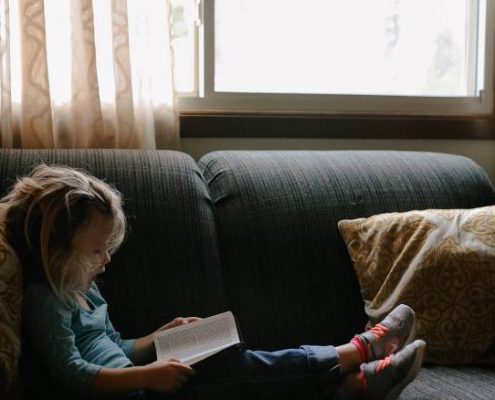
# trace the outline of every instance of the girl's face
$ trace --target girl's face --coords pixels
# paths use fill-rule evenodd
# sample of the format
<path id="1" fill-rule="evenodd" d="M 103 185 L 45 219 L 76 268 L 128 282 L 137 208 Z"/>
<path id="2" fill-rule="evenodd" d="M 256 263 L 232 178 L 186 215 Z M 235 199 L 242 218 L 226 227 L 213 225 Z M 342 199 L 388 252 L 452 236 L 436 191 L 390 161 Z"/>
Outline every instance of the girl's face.
<path id="1" fill-rule="evenodd" d="M 96 211 L 91 211 L 90 214 L 91 221 L 88 226 L 87 230 L 84 234 L 85 238 L 85 247 L 84 251 L 90 264 L 90 272 L 86 290 L 90 288 L 92 283 L 96 280 L 97 276 L 105 271 L 106 264 L 110 262 L 111 258 L 109 252 L 109 244 L 113 228 L 113 219 Z"/>

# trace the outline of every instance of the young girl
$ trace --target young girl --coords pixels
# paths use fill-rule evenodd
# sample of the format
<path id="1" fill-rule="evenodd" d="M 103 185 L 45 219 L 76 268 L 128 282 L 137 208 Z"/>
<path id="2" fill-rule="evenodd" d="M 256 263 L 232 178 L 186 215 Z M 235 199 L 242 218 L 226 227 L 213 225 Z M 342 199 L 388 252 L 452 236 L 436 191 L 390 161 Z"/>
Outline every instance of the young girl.
<path id="1" fill-rule="evenodd" d="M 22 263 L 24 282 L 23 318 L 23 346 L 24 384 L 34 387 L 29 393 L 32 397 L 51 398 L 58 393 L 70 392 L 82 396 L 126 393 L 135 396 L 159 396 L 157 392 L 174 393 L 178 397 L 225 398 L 343 398 L 396 399 L 407 384 L 413 380 L 421 366 L 425 345 L 424 341 L 411 342 L 414 335 L 414 313 L 408 306 L 400 305 L 379 324 L 341 346 L 309 346 L 272 352 L 229 349 L 191 367 L 175 359 L 156 361 L 152 334 L 133 340 L 122 339 L 109 320 L 107 305 L 95 283 L 97 276 L 104 272 L 111 256 L 123 242 L 126 226 L 120 194 L 102 181 L 81 171 L 70 168 L 40 165 L 28 176 L 20 179 L 3 200 L 6 210 L 4 216 L 5 235 Z M 158 329 L 163 330 L 186 323 L 194 323 L 198 317 L 178 318 Z M 42 368 L 35 370 L 36 363 Z"/>

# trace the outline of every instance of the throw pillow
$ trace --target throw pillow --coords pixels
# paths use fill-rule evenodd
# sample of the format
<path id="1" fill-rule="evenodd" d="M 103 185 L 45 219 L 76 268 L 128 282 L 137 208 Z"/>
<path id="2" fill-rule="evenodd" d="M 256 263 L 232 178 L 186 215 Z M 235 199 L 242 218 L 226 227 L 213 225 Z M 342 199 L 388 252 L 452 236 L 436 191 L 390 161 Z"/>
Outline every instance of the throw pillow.
<path id="1" fill-rule="evenodd" d="M 495 225 L 495 206 L 466 210 L 430 210 L 383 214 L 365 218 L 339 221 L 338 226 L 346 244 L 356 272 L 365 304 L 365 310 L 372 324 L 377 323 L 398 304 L 405 303 L 413 308 L 417 315 L 417 337 L 427 341 L 426 361 L 447 365 L 495 362 Z"/>
<path id="2" fill-rule="evenodd" d="M 17 369 L 21 346 L 20 339 L 21 309 L 22 283 L 20 266 L 17 258 L 14 252 L 4 238 L 1 223 L 0 224 L 0 397 L 4 394 L 8 393 L 11 387 L 15 383 L 17 376 Z"/>

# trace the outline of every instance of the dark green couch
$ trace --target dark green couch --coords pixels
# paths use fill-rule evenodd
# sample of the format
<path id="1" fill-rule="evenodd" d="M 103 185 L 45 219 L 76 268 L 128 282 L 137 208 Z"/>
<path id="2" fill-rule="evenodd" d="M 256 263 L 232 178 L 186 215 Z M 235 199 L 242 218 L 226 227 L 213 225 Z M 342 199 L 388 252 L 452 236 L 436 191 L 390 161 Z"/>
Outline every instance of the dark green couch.
<path id="1" fill-rule="evenodd" d="M 471 208 L 495 203 L 495 193 L 484 171 L 468 158 L 444 154 L 382 151 L 294 151 L 224 151 L 207 154 L 197 163 L 187 154 L 171 151 L 94 150 L 4 150 L 0 151 L 0 181 L 3 194 L 18 176 L 25 174 L 38 162 L 56 163 L 81 167 L 115 185 L 123 194 L 130 228 L 128 238 L 111 263 L 100 286 L 109 304 L 112 321 L 125 337 L 143 336 L 176 316 L 206 316 L 230 309 L 237 315 L 245 340 L 252 349 L 275 349 L 303 344 L 342 344 L 364 328 L 366 320 L 358 284 L 343 241 L 338 232 L 337 223 L 340 219 L 356 218 L 385 212 L 432 208 Z M 401 399 L 495 399 L 495 369 L 470 367 L 449 368 L 433 366 L 423 368 L 417 380 L 403 394 Z"/>

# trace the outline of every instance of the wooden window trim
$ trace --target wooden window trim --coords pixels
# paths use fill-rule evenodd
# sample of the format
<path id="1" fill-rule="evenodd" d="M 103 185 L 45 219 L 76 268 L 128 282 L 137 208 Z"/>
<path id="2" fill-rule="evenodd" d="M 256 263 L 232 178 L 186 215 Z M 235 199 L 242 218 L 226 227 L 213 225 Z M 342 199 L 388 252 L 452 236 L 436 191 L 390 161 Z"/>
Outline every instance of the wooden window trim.
<path id="1" fill-rule="evenodd" d="M 180 115 L 181 136 L 185 138 L 303 138 L 393 139 L 495 139 L 495 119 L 494 114 L 486 116 L 454 117 L 416 116 L 353 115 L 319 115 L 297 114 L 241 113 L 201 113 L 185 112 Z"/>

